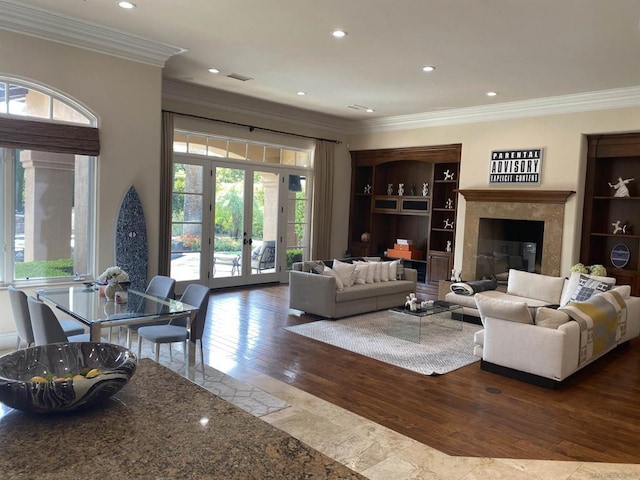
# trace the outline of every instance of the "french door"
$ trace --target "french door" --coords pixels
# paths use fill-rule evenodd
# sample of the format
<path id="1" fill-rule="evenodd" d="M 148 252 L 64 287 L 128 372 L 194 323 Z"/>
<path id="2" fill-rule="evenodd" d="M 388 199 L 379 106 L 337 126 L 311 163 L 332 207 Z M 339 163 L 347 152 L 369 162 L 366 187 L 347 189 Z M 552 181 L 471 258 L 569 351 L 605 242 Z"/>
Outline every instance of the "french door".
<path id="1" fill-rule="evenodd" d="M 282 266 L 284 260 L 282 231 L 286 231 L 286 190 L 282 171 L 263 165 L 257 166 L 175 155 L 174 166 L 171 265 L 171 276 L 176 279 L 178 293 L 188 284 L 195 282 L 206 284 L 214 288 L 280 281 L 284 270 Z"/>

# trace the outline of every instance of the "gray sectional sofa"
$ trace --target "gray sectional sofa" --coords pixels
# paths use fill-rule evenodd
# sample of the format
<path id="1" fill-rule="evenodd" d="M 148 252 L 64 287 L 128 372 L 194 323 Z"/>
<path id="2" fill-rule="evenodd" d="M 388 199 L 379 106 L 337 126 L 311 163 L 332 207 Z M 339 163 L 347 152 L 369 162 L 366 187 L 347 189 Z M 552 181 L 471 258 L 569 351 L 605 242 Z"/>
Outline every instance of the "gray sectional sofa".
<path id="1" fill-rule="evenodd" d="M 391 279 L 360 283 L 340 287 L 341 282 L 335 275 L 323 274 L 318 262 L 314 261 L 294 263 L 289 274 L 289 304 L 290 308 L 332 319 L 336 319 L 348 316 L 404 305 L 407 295 L 416 291 L 417 270 L 406 268 L 398 269 L 402 273 Z M 333 266 L 334 261 L 323 261 L 322 263 L 329 267 Z M 349 259 L 340 262 L 349 263 L 360 260 Z M 364 264 L 363 269 L 368 268 Z"/>

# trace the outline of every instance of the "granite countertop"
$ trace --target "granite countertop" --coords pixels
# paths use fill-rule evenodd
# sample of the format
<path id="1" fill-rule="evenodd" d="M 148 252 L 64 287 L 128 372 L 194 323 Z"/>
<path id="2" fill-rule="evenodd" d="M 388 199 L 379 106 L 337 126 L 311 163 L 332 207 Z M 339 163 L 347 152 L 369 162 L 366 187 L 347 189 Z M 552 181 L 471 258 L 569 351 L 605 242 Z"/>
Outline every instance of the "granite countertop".
<path id="1" fill-rule="evenodd" d="M 244 411 L 175 373 L 149 359 L 141 359 L 136 372 L 128 384 L 117 394 L 94 410 L 45 415 L 29 414 L 0 406 L 0 477 L 4 480 L 37 478 L 43 476 L 50 479 L 122 478 L 135 479 L 337 479 L 363 479 L 363 477 L 262 420 Z"/>

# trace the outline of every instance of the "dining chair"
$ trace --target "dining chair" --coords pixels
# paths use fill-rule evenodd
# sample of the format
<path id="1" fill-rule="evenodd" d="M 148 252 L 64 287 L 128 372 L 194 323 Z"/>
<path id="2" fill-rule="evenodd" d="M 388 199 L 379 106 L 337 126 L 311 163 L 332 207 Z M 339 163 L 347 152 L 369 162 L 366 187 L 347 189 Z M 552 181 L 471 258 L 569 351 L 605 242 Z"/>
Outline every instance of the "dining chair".
<path id="1" fill-rule="evenodd" d="M 159 362 L 159 348 L 161 343 L 168 343 L 171 347 L 171 343 L 182 342 L 185 353 L 185 362 L 187 362 L 186 353 L 186 341 L 199 341 L 200 345 L 201 362 L 204 370 L 204 359 L 202 343 L 202 338 L 206 321 L 208 304 L 210 293 L 210 287 L 197 284 L 189 284 L 185 289 L 180 301 L 184 303 L 198 308 L 197 314 L 191 326 L 191 336 L 190 338 L 186 327 L 187 323 L 187 317 L 182 317 L 173 319 L 166 325 L 142 326 L 138 328 L 138 357 L 140 357 L 143 338 L 155 344 L 155 361 Z"/>
<path id="2" fill-rule="evenodd" d="M 31 346 L 34 342 L 34 337 L 31 318 L 28 305 L 27 296 L 23 291 L 18 289 L 13 286 L 9 286 L 8 289 L 11 307 L 18 334 L 16 350 L 20 348 L 21 343 L 25 342 L 27 347 Z M 74 320 L 70 319 L 65 319 L 57 320 L 66 336 L 80 335 L 85 333 L 84 327 Z"/>
<path id="3" fill-rule="evenodd" d="M 86 342 L 90 341 L 90 335 L 86 333 L 78 335 L 72 335 L 68 336 L 65 332 L 52 309 L 45 303 L 30 296 L 27 299 L 35 345 L 38 346 L 54 343 L 69 342 Z"/>
<path id="4" fill-rule="evenodd" d="M 161 275 L 156 275 L 151 280 L 145 291 L 146 294 L 158 296 L 164 298 L 168 298 L 173 299 L 175 296 L 175 287 L 176 281 L 172 277 Z M 138 329 L 142 327 L 139 325 L 131 325 L 124 327 L 126 330 L 126 344 L 127 348 L 131 349 L 131 334 L 138 331 Z M 167 325 L 166 320 L 161 322 L 145 324 L 145 326 L 154 325 Z"/>

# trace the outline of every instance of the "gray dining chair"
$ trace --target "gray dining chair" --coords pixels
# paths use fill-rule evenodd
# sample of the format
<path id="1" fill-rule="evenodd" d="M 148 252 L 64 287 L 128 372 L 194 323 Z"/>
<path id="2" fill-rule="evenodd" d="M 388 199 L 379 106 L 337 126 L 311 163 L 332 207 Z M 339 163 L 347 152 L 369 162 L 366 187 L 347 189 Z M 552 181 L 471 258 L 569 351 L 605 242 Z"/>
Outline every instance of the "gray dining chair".
<path id="1" fill-rule="evenodd" d="M 175 296 L 175 288 L 176 280 L 168 276 L 156 275 L 151 280 L 145 291 L 146 294 L 153 295 L 160 297 L 173 299 Z M 131 337 L 133 332 L 137 332 L 141 325 L 130 325 L 125 327 L 126 331 L 126 342 L 127 348 L 131 349 Z M 155 323 L 145 324 L 145 326 L 152 325 L 166 325 L 167 321 L 163 321 Z"/>
<path id="2" fill-rule="evenodd" d="M 196 317 L 191 326 L 191 336 L 190 338 L 186 327 L 187 323 L 187 317 L 181 317 L 176 319 L 172 319 L 168 324 L 162 325 L 146 326 L 146 325 L 138 327 L 138 357 L 140 357 L 143 338 L 155 344 L 155 361 L 159 362 L 159 350 L 160 344 L 168 343 L 171 348 L 171 343 L 182 342 L 186 356 L 186 341 L 199 341 L 200 345 L 201 362 L 204 370 L 204 358 L 202 344 L 202 338 L 206 321 L 208 304 L 210 293 L 210 287 L 197 284 L 189 284 L 185 289 L 180 301 L 186 304 L 199 308 Z M 185 364 L 189 359 L 185 358 Z"/>
<path id="3" fill-rule="evenodd" d="M 34 344 L 34 337 L 31 318 L 28 305 L 27 296 L 23 291 L 18 289 L 13 286 L 9 286 L 8 289 L 11 307 L 18 335 L 16 346 L 17 351 L 23 341 L 28 347 Z M 58 321 L 65 335 L 68 336 L 80 335 L 85 333 L 84 327 L 74 320 L 70 319 L 58 319 L 56 316 L 56 321 Z"/>
<path id="4" fill-rule="evenodd" d="M 63 329 L 51 307 L 39 300 L 33 297 L 28 297 L 27 301 L 33 332 L 35 346 L 45 345 L 53 343 L 70 342 L 86 342 L 90 341 L 90 335 L 86 333 L 79 335 L 74 335 L 68 336 Z"/>

